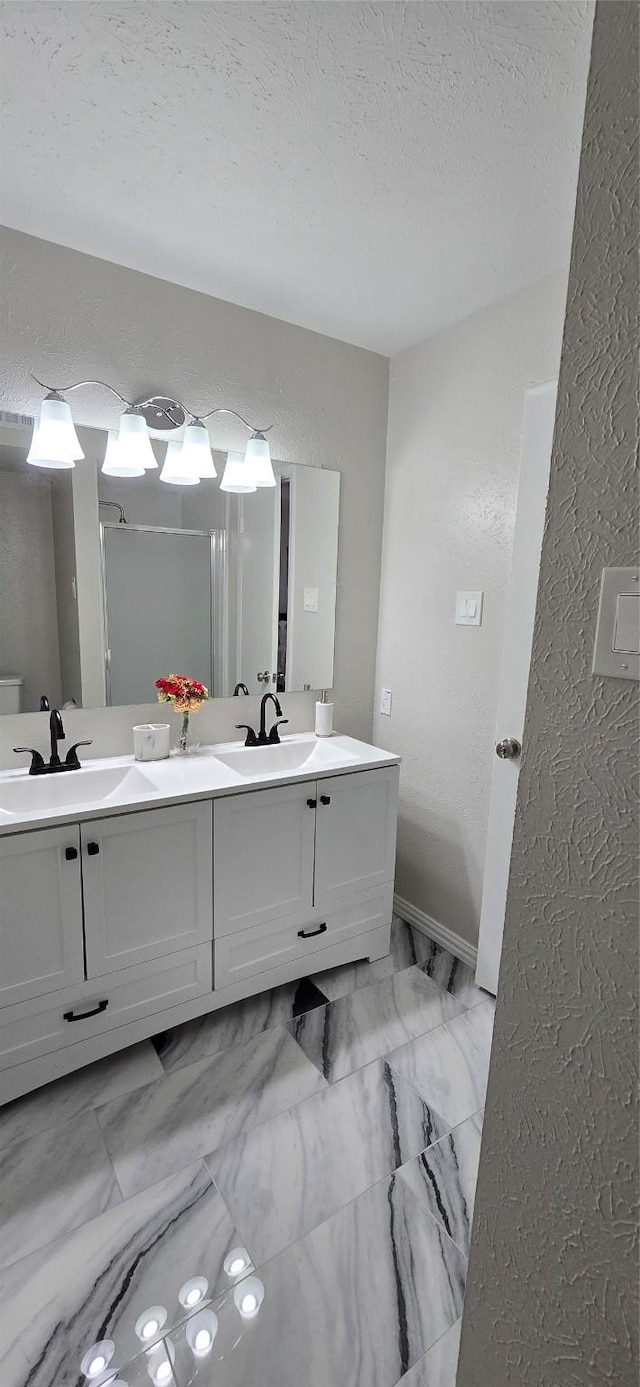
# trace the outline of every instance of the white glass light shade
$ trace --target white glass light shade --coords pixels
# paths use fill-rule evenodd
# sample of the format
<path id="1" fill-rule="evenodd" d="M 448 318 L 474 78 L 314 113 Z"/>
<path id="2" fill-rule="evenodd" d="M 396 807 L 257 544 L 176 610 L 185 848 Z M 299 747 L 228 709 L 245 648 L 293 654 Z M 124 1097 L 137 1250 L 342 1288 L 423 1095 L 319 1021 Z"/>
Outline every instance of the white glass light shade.
<path id="1" fill-rule="evenodd" d="M 264 1299 L 265 1291 L 264 1284 L 255 1276 L 250 1276 L 236 1284 L 232 1294 L 236 1307 L 243 1318 L 256 1318 Z"/>
<path id="2" fill-rule="evenodd" d="M 192 470 L 185 468 L 183 457 L 182 441 L 171 441 L 167 446 L 165 461 L 160 476 L 160 481 L 173 485 L 199 485 L 200 478 L 198 474 Z"/>
<path id="3" fill-rule="evenodd" d="M 103 474 L 115 477 L 126 478 L 143 476 L 145 470 L 141 463 L 131 459 L 127 462 L 127 454 L 122 450 L 119 442 L 118 433 L 114 430 L 108 430 L 107 444 L 104 461 L 101 469 Z"/>
<path id="4" fill-rule="evenodd" d="M 196 1305 L 206 1296 L 208 1289 L 208 1282 L 206 1278 L 202 1276 L 196 1276 L 191 1278 L 181 1286 L 178 1292 L 178 1299 L 181 1305 L 189 1309 L 193 1308 Z"/>
<path id="5" fill-rule="evenodd" d="M 256 487 L 268 487 L 277 485 L 271 462 L 269 444 L 265 437 L 261 433 L 257 432 L 252 435 L 247 444 L 245 452 L 245 462 L 249 468 L 249 474 Z"/>
<path id="6" fill-rule="evenodd" d="M 186 1330 L 186 1338 L 195 1358 L 204 1358 L 211 1350 L 218 1331 L 218 1319 L 215 1313 L 209 1309 L 204 1309 L 193 1316 L 187 1321 Z"/>
<path id="7" fill-rule="evenodd" d="M 140 467 L 144 470 L 152 470 L 157 469 L 158 465 L 152 448 L 146 423 L 143 416 L 127 409 L 121 416 L 118 433 L 118 447 L 122 466 L 134 467 Z"/>
<path id="8" fill-rule="evenodd" d="M 27 459 L 32 465 L 62 469 L 72 467 L 75 461 L 85 457 L 76 433 L 69 406 L 61 397 L 52 392 L 44 400 L 41 407 L 40 420 L 35 423 L 31 444 Z"/>
<path id="9" fill-rule="evenodd" d="M 40 424 L 37 420 L 34 424 L 34 431 L 27 461 L 31 465 L 42 469 L 63 470 L 74 468 L 76 464 L 73 459 L 59 459 L 47 457 L 40 445 Z"/>
<path id="10" fill-rule="evenodd" d="M 190 473 L 195 473 L 199 479 L 213 479 L 217 475 L 211 451 L 210 443 L 207 429 L 201 421 L 195 420 L 186 427 L 182 444 L 181 457 L 185 470 Z"/>
<path id="11" fill-rule="evenodd" d="M 86 1350 L 81 1362 L 81 1373 L 90 1381 L 96 1378 L 102 1379 L 102 1375 L 109 1364 L 115 1351 L 115 1343 L 110 1340 L 104 1340 L 96 1343 Z"/>
<path id="12" fill-rule="evenodd" d="M 240 494 L 254 492 L 256 488 L 256 484 L 252 477 L 252 465 L 246 463 L 244 453 L 230 451 L 227 455 L 227 459 L 223 476 L 220 486 L 220 490 Z"/>

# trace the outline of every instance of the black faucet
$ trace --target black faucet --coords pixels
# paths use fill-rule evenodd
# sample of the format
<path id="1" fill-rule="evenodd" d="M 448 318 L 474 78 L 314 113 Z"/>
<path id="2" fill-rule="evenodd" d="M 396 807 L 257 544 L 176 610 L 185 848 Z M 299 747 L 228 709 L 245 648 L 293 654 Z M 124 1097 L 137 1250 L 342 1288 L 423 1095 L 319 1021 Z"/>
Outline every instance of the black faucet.
<path id="1" fill-rule="evenodd" d="M 238 696 L 241 694 L 249 697 L 249 690 L 247 686 L 244 682 L 239 682 L 235 685 L 233 696 Z"/>
<path id="2" fill-rule="evenodd" d="M 72 745 L 68 751 L 64 762 L 61 762 L 58 750 L 58 742 L 65 739 L 65 735 L 61 715 L 57 709 L 53 708 L 50 712 L 49 724 L 50 728 L 51 753 L 49 764 L 45 763 L 42 754 L 34 748 L 24 747 L 13 748 L 16 753 L 30 752 L 32 759 L 29 774 L 36 775 L 75 770 L 81 768 L 77 753 L 77 747 L 91 745 L 91 741 L 80 741 Z"/>
<path id="3" fill-rule="evenodd" d="M 261 699 L 260 712 L 260 727 L 258 735 L 250 726 L 243 724 L 236 725 L 238 730 L 245 730 L 247 734 L 245 742 L 245 747 L 252 747 L 281 744 L 278 730 L 279 726 L 288 722 L 288 718 L 283 718 L 281 706 L 276 695 L 268 691 Z M 266 706 L 269 701 L 273 701 L 278 721 L 274 722 L 269 732 L 266 731 Z"/>
<path id="4" fill-rule="evenodd" d="M 52 767 L 60 764 L 60 758 L 58 752 L 58 740 L 65 740 L 65 734 L 60 712 L 54 708 L 50 710 L 49 727 L 50 725 L 50 742 L 51 746 L 50 763 Z"/>

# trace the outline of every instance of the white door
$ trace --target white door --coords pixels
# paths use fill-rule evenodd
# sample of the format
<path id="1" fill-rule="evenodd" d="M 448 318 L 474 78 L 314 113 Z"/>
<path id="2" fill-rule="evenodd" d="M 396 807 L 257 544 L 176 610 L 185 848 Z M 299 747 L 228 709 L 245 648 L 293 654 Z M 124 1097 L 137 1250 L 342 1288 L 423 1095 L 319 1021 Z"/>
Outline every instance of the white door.
<path id="1" fill-rule="evenodd" d="M 212 939 L 212 838 L 210 801 L 205 801 L 110 817 L 81 825 L 87 976 L 93 978 L 152 959 L 172 954 Z"/>
<path id="2" fill-rule="evenodd" d="M 311 782 L 251 792 L 218 799 L 214 802 L 214 898 L 216 938 L 274 920 L 308 915 L 313 903 L 313 869 L 316 785 Z"/>
<path id="3" fill-rule="evenodd" d="M 241 498 L 240 519 L 238 581 L 238 647 L 237 680 L 245 683 L 251 694 L 261 694 L 273 688 L 272 675 L 277 669 L 277 607 L 280 530 L 280 485 L 273 488 L 262 488 Z"/>
<path id="4" fill-rule="evenodd" d="M 329 911 L 345 897 L 392 882 L 394 875 L 399 769 L 394 766 L 328 778 L 317 782 L 314 904 L 321 911 Z"/>
<path id="5" fill-rule="evenodd" d="M 17 1003 L 84 980 L 83 925 L 78 825 L 13 835 L 0 839 L 0 1004 Z"/>
<path id="6" fill-rule="evenodd" d="M 495 994 L 497 990 L 519 771 L 519 747 L 522 742 L 546 502 L 548 490 L 557 387 L 557 382 L 550 382 L 526 392 L 521 462 L 511 575 L 508 599 L 496 738 L 496 756 L 493 767 L 479 937 L 476 979 L 480 986 Z M 507 756 L 500 758 L 497 747 L 505 741 Z"/>

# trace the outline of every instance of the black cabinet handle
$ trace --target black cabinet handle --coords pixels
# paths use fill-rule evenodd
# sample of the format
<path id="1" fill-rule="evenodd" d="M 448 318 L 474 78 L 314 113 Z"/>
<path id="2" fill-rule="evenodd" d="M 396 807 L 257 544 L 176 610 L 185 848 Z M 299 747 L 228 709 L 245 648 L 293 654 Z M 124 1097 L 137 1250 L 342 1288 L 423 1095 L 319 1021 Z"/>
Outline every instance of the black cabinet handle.
<path id="1" fill-rule="evenodd" d="M 102 999 L 95 1008 L 87 1012 L 76 1015 L 73 1011 L 68 1011 L 63 1014 L 63 1019 L 68 1022 L 74 1022 L 88 1019 L 105 1011 L 109 1004 L 108 999 Z"/>
<path id="2" fill-rule="evenodd" d="M 298 937 L 306 939 L 322 934 L 327 931 L 327 925 L 324 921 L 316 930 L 308 931 L 302 930 L 298 931 Z"/>
<path id="3" fill-rule="evenodd" d="M 332 802 L 330 796 L 326 795 L 320 795 L 320 803 L 323 805 L 328 805 Z"/>
<path id="4" fill-rule="evenodd" d="M 309 808 L 315 809 L 317 805 L 317 800 L 313 798 L 307 798 L 307 804 Z"/>
<path id="5" fill-rule="evenodd" d="M 89 842 L 87 846 L 87 851 L 88 855 L 93 856 L 99 854 L 100 848 L 99 843 L 95 842 Z"/>
<path id="6" fill-rule="evenodd" d="M 67 847 L 65 850 L 65 859 L 68 861 L 76 860 L 78 856 L 78 850 L 74 847 Z"/>

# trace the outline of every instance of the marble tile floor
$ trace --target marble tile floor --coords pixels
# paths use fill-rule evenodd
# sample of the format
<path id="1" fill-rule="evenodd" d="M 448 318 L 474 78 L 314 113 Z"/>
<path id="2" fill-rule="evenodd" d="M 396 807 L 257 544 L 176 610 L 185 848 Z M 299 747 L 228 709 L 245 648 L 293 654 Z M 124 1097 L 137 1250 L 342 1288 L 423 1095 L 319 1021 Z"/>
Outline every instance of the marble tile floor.
<path id="1" fill-rule="evenodd" d="M 494 1004 L 475 985 L 471 972 L 415 930 L 395 920 L 388 959 L 353 965 L 274 990 L 134 1047 L 0 1109 L 0 1162 L 5 1173 L 0 1218 L 0 1381 L 3 1387 L 149 1387 L 259 1387 L 453 1387 Z M 99 1368 L 90 1379 L 80 1368 L 86 1351 L 106 1340 L 107 1348 L 93 1355 Z M 144 1350 L 135 1326 L 140 1316 L 157 1324 Z M 192 1312 L 184 1302 L 194 1276 L 201 1298 Z"/>

